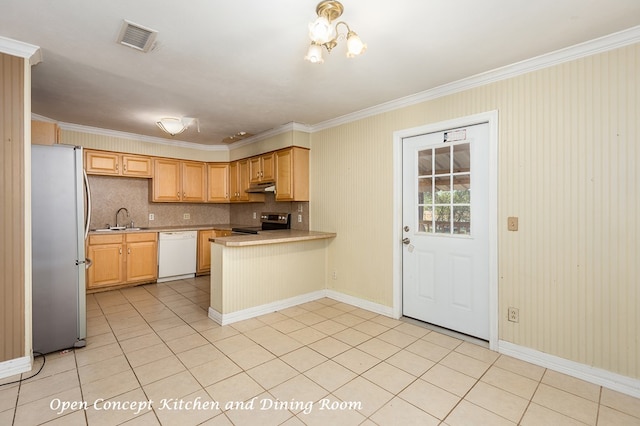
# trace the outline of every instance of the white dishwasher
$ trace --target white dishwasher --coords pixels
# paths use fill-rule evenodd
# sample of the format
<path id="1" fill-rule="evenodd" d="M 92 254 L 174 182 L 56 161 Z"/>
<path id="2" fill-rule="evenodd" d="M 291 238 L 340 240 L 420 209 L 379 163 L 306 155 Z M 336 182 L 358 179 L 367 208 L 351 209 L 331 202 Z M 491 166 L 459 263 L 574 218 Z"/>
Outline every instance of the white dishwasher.
<path id="1" fill-rule="evenodd" d="M 196 270 L 197 231 L 180 231 L 176 232 L 159 232 L 158 262 L 158 282 L 162 282 L 180 279 L 194 277 Z"/>

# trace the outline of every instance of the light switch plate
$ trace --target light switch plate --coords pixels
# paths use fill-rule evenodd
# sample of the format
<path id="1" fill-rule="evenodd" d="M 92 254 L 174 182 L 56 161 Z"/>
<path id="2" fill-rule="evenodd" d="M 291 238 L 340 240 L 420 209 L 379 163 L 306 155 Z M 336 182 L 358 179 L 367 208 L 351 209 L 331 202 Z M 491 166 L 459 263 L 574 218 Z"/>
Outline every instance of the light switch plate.
<path id="1" fill-rule="evenodd" d="M 518 217 L 508 217 L 508 230 L 511 231 L 517 231 L 518 229 Z"/>

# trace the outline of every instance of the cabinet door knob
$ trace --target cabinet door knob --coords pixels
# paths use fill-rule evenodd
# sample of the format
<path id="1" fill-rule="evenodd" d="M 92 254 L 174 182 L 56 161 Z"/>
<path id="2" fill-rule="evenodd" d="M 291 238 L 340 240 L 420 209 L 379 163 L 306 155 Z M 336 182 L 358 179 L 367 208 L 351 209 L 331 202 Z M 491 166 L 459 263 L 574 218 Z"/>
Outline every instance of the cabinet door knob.
<path id="1" fill-rule="evenodd" d="M 119 253 L 121 256 L 122 252 L 122 248 L 119 249 Z"/>
<path id="2" fill-rule="evenodd" d="M 127 169 L 127 164 L 125 164 L 127 163 L 123 164 L 123 171 L 125 171 L 126 173 Z"/>
<path id="3" fill-rule="evenodd" d="M 131 252 L 130 248 L 127 249 L 127 254 L 130 254 Z"/>
<path id="4" fill-rule="evenodd" d="M 115 170 L 118 171 L 119 171 L 119 166 L 117 162 L 115 165 Z"/>

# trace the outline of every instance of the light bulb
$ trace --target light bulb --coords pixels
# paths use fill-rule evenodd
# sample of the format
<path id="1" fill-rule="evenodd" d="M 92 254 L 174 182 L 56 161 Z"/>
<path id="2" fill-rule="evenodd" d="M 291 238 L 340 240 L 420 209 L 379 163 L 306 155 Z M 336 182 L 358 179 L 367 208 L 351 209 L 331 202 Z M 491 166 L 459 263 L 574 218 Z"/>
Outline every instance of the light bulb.
<path id="1" fill-rule="evenodd" d="M 362 54 L 366 49 L 368 45 L 364 44 L 356 33 L 352 31 L 350 31 L 347 36 L 347 57 L 351 58 L 352 57 Z"/>
<path id="2" fill-rule="evenodd" d="M 319 16 L 314 22 L 309 24 L 309 36 L 311 40 L 318 44 L 323 44 L 333 39 L 335 35 L 335 29 L 331 25 L 328 19 L 323 16 Z"/>
<path id="3" fill-rule="evenodd" d="M 318 44 L 312 42 L 304 59 L 312 63 L 323 63 L 324 61 L 322 57 L 322 46 Z"/>

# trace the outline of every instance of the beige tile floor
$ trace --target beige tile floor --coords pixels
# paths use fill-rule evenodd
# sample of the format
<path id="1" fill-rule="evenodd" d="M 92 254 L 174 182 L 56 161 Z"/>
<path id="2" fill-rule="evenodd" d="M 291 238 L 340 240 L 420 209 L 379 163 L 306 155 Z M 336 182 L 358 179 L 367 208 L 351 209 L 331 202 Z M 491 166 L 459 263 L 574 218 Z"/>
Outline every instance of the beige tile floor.
<path id="1" fill-rule="evenodd" d="M 640 425 L 640 400 L 568 376 L 492 352 L 483 347 L 404 321 L 398 321 L 327 298 L 222 327 L 207 318 L 209 277 L 199 278 L 95 294 L 88 297 L 88 336 L 86 348 L 47 355 L 44 368 L 35 378 L 0 388 L 0 425 L 58 424 L 63 425 L 280 425 L 542 425 Z M 37 357 L 34 371 L 23 376 L 31 376 L 42 364 L 42 357 Z M 4 383 L 21 378 L 4 379 Z"/>

